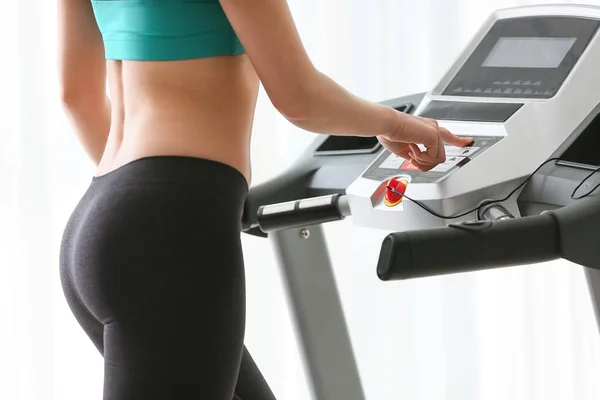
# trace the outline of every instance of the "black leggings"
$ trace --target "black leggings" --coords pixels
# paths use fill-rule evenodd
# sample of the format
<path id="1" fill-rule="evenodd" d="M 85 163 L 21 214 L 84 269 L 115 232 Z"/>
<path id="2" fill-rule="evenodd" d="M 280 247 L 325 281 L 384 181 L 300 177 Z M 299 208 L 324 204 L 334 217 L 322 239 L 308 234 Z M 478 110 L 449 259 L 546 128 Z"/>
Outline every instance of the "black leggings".
<path id="1" fill-rule="evenodd" d="M 69 220 L 63 238 L 60 257 L 61 278 L 66 299 L 77 320 L 105 359 L 103 400 L 274 400 L 273 395 L 243 343 L 245 324 L 245 278 L 240 236 L 240 223 L 244 200 L 248 189 L 245 179 L 240 172 L 222 163 L 191 157 L 159 156 L 140 159 L 94 179 Z"/>

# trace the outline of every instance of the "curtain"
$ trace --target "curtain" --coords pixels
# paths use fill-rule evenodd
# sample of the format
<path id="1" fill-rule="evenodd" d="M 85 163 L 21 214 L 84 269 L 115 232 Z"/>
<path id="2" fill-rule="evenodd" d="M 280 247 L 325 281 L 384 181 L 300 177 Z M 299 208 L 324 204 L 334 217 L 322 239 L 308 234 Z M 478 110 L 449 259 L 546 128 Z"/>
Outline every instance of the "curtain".
<path id="1" fill-rule="evenodd" d="M 374 271 L 380 243 L 387 232 L 352 227 L 351 220 L 326 226 L 328 242 L 365 390 L 368 399 L 459 400 L 588 400 L 600 398 L 600 341 L 581 269 L 565 262 L 387 284 L 377 280 Z M 74 137 L 59 105 L 56 78 L 56 18 L 55 1 L 22 0 L 3 4 L 0 14 L 0 151 L 0 398 L 10 400 L 58 400 L 101 399 L 103 360 L 76 323 L 63 298 L 58 275 L 58 248 L 64 224 L 95 171 Z M 305 45 L 316 65 L 355 94 L 376 101 L 428 90 L 437 82 L 487 16 L 495 9 L 542 2 L 537 1 L 481 0 L 289 0 Z M 244 236 L 248 292 L 248 317 L 246 342 L 279 399 L 294 400 L 310 399 L 280 276 L 268 241 Z M 292 127 L 277 114 L 261 90 L 252 143 L 255 185 L 269 179 L 293 161 L 316 136 Z M 600 5 L 600 0 L 586 2 Z"/>

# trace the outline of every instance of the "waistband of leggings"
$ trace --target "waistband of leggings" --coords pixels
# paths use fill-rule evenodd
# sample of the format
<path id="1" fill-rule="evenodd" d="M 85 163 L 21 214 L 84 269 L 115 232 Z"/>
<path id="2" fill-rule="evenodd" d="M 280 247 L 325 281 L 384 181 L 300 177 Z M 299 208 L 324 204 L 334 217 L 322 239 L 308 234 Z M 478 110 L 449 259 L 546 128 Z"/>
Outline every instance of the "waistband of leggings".
<path id="1" fill-rule="evenodd" d="M 245 196 L 248 191 L 248 184 L 243 174 L 232 166 L 216 161 L 197 157 L 183 156 L 149 156 L 132 161 L 105 174 L 92 178 L 92 185 L 98 185 L 113 182 L 125 183 L 129 182 L 142 183 L 175 183 L 197 185 L 214 185 L 226 187 L 238 191 Z"/>

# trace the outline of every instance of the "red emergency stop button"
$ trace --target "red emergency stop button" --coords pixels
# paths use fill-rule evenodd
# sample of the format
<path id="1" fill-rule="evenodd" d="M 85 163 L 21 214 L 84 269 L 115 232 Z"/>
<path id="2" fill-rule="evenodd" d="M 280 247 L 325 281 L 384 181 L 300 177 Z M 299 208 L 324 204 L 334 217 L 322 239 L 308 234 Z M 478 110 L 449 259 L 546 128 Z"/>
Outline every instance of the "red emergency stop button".
<path id="1" fill-rule="evenodd" d="M 403 178 L 391 178 L 387 183 L 384 198 L 384 202 L 388 207 L 392 207 L 396 206 L 401 203 L 408 184 L 407 180 Z"/>

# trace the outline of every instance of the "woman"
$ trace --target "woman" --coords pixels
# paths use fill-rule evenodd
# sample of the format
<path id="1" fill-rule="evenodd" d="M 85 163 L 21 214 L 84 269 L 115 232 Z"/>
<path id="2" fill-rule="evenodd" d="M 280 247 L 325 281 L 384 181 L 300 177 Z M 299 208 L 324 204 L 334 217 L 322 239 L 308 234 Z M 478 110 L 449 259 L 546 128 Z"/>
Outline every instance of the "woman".
<path id="1" fill-rule="evenodd" d="M 425 171 L 445 160 L 443 142 L 462 147 L 472 141 L 456 137 L 429 120 L 409 116 L 353 96 L 314 68 L 305 52 L 285 0 L 91 0 L 58 0 L 60 81 L 64 108 L 83 146 L 98 167 L 90 185 L 67 224 L 61 250 L 61 274 L 65 295 L 74 315 L 105 359 L 104 400 L 274 399 L 273 395 L 243 344 L 245 320 L 244 273 L 240 241 L 240 220 L 243 203 L 251 180 L 250 151 L 251 128 L 260 80 L 276 109 L 292 123 L 308 131 L 338 135 L 377 136 L 384 146 Z M 110 101 L 106 93 L 106 78 L 110 87 Z M 423 153 L 416 144 L 425 145 Z"/>

